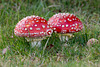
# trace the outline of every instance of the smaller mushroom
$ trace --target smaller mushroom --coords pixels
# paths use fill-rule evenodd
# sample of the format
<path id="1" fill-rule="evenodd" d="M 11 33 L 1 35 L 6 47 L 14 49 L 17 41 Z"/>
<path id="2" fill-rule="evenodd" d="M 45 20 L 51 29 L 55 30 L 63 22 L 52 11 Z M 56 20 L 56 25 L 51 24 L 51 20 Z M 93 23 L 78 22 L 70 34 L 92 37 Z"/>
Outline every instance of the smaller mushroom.
<path id="1" fill-rule="evenodd" d="M 67 40 L 68 42 L 68 37 L 72 37 L 73 35 L 71 34 L 79 31 L 83 29 L 83 27 L 82 23 L 79 18 L 78 19 L 75 15 L 67 13 L 59 13 L 54 15 L 48 20 L 48 24 L 51 25 L 49 26 L 53 28 L 54 32 L 58 33 L 60 38 L 60 40 L 64 41 Z"/>
<path id="2" fill-rule="evenodd" d="M 53 32 L 51 28 L 47 23 L 47 21 L 43 18 L 38 16 L 32 15 L 34 16 L 28 16 L 25 18 L 24 18 L 18 22 L 14 30 L 14 32 L 16 36 L 25 37 L 25 39 L 29 42 L 31 42 L 32 47 L 36 46 L 40 46 L 41 44 L 41 40 L 46 39 L 46 37 L 47 37 L 51 36 L 52 32 Z"/>
<path id="3" fill-rule="evenodd" d="M 99 42 L 97 39 L 93 38 L 92 38 L 88 40 L 87 45 L 88 46 L 90 47 L 91 46 L 94 44 Z"/>

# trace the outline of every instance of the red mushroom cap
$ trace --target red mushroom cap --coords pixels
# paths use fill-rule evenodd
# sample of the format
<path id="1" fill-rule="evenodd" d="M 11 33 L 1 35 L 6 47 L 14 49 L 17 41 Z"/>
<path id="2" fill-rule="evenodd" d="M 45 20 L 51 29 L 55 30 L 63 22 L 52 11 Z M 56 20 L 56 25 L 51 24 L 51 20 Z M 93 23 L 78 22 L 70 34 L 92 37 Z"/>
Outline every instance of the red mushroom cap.
<path id="1" fill-rule="evenodd" d="M 50 24 L 50 28 L 51 26 L 55 32 L 60 33 L 72 33 L 77 32 L 83 29 L 83 26 L 81 20 L 80 22 L 80 18 L 79 20 L 75 15 L 67 13 L 59 13 L 54 15 L 49 19 L 48 24 Z"/>
<path id="2" fill-rule="evenodd" d="M 24 18 L 20 21 L 18 22 L 14 30 L 15 35 L 23 37 L 40 37 L 50 35 L 52 34 L 52 30 L 49 25 L 48 25 L 46 20 L 43 18 L 38 16 L 32 15 L 34 16 L 29 16 L 25 18 Z"/>

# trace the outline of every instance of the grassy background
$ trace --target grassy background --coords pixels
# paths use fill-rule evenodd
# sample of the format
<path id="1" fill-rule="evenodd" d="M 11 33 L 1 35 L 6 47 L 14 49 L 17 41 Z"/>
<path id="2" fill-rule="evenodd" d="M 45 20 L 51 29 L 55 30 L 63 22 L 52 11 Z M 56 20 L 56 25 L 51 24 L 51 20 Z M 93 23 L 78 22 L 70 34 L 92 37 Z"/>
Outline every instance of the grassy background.
<path id="1" fill-rule="evenodd" d="M 46 67 L 99 67 L 100 65 L 100 4 L 100 0 L 33 0 L 0 0 L 0 67 L 16 67 L 14 66 L 23 67 L 31 67 L 35 66 Z M 25 38 L 15 36 L 14 34 L 14 30 L 15 26 L 18 22 L 20 20 L 24 17 L 32 15 L 37 15 L 41 17 L 43 17 L 47 20 L 52 16 L 57 13 L 59 13 L 60 12 L 67 12 L 75 14 L 83 23 L 84 25 L 84 29 L 81 31 L 77 33 L 73 33 L 75 37 L 69 39 L 68 43 L 69 45 L 65 47 L 65 46 L 62 45 L 62 42 L 61 42 L 56 34 L 53 34 L 49 41 L 47 45 L 53 44 L 54 46 L 53 48 L 49 50 L 47 49 L 43 50 L 43 48 L 47 40 L 47 39 L 42 41 L 42 46 L 40 47 L 31 48 L 29 43 L 25 40 Z M 99 43 L 94 45 L 89 48 L 86 44 L 87 42 L 90 38 L 95 38 L 99 40 Z M 2 54 L 2 50 L 8 47 L 10 47 L 9 48 L 5 54 Z"/>

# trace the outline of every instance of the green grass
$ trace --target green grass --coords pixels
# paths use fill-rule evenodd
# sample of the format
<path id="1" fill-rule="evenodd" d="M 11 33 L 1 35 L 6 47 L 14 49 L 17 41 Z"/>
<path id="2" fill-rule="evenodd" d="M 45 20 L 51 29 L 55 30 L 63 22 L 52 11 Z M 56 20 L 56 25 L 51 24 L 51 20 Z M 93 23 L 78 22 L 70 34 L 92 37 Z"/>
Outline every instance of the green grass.
<path id="1" fill-rule="evenodd" d="M 6 1 L 8 0 L 1 0 L 0 3 L 0 67 L 16 67 L 14 66 L 23 67 L 34 67 L 32 66 L 38 67 L 36 66 L 45 67 L 99 67 L 100 65 L 100 25 L 100 9 L 99 0 L 71 0 L 73 1 L 67 0 L 55 0 L 53 3 L 48 0 L 12 0 Z M 41 17 L 43 17 L 47 20 L 53 15 L 60 12 L 67 12 L 75 14 L 83 23 L 84 25 L 84 29 L 81 31 L 77 33 L 74 33 L 74 37 L 69 39 L 68 43 L 69 45 L 65 47 L 60 40 L 56 34 L 52 34 L 52 36 L 47 44 L 48 45 L 52 44 L 56 45 L 51 49 L 49 50 L 47 49 L 43 50 L 44 47 L 47 40 L 48 39 L 43 40 L 42 42 L 42 46 L 40 47 L 31 48 L 29 43 L 22 37 L 18 37 L 14 35 L 14 30 L 15 26 L 18 22 L 18 21 L 27 16 L 33 15 L 37 15 Z M 91 38 L 95 38 L 99 40 L 99 43 L 89 47 L 86 45 L 87 41 Z M 8 51 L 4 54 L 2 54 L 2 50 L 7 47 L 11 50 L 6 50 Z"/>

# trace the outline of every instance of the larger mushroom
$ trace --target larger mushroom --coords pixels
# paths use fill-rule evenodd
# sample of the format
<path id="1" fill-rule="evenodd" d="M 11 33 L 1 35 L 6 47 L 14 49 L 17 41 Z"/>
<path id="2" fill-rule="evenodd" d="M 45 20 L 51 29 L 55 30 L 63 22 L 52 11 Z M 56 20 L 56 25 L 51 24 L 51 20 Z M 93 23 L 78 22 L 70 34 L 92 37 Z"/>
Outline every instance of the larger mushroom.
<path id="1" fill-rule="evenodd" d="M 40 46 L 41 44 L 41 40 L 42 40 L 51 35 L 53 31 L 52 30 L 49 25 L 48 25 L 46 20 L 43 18 L 38 16 L 32 15 L 34 16 L 28 16 L 19 21 L 16 26 L 14 30 L 14 32 L 16 36 L 25 37 L 29 43 L 30 41 L 33 48 L 35 45 Z"/>
<path id="2" fill-rule="evenodd" d="M 68 40 L 68 36 L 69 37 L 73 36 L 72 33 L 77 32 L 81 30 L 82 30 L 83 26 L 82 23 L 79 18 L 78 19 L 75 15 L 67 13 L 59 13 L 54 15 L 48 20 L 48 24 L 53 28 L 54 32 L 57 32 L 59 34 L 60 40 L 66 41 L 65 40 L 65 39 Z"/>

